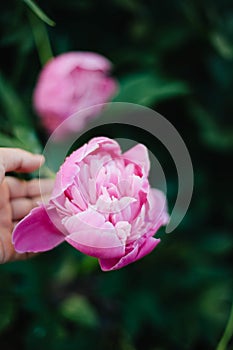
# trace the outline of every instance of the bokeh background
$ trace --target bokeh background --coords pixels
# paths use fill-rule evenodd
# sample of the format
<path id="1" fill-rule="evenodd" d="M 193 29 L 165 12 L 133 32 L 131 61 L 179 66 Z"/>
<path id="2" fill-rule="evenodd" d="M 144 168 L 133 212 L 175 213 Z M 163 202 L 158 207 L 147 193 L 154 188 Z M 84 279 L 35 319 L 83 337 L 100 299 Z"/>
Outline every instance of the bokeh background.
<path id="1" fill-rule="evenodd" d="M 118 271 L 105 273 L 101 271 L 96 260 L 85 256 L 66 244 L 26 262 L 11 263 L 0 266 L 0 349 L 69 350 L 77 349 L 148 350 L 216 349 L 225 330 L 225 340 L 217 350 L 233 349 L 233 341 L 228 339 L 233 331 L 233 324 L 228 324 L 233 296 L 233 269 L 232 265 L 233 239 L 232 191 L 233 109 L 233 6 L 231 1 L 223 0 L 208 1 L 176 0 L 155 1 L 151 0 L 38 0 L 37 4 L 55 22 L 56 26 L 45 24 L 38 16 L 45 16 L 36 9 L 37 15 L 30 9 L 31 1 L 9 0 L 0 3 L 1 48 L 0 63 L 0 146 L 19 147 L 34 151 L 41 151 L 46 141 L 46 136 L 32 107 L 32 94 L 40 70 L 51 54 L 51 47 L 54 55 L 69 51 L 95 51 L 109 58 L 114 64 L 113 75 L 119 80 L 119 92 L 114 100 L 136 103 L 151 107 L 163 115 L 175 126 L 187 145 L 193 162 L 195 181 L 194 193 L 190 208 L 184 220 L 173 233 L 166 235 L 163 229 L 158 233 L 162 241 L 155 251 L 140 261 Z M 177 177 L 174 164 L 164 149 L 158 144 L 156 156 L 161 160 L 167 179 L 169 208 L 172 209 L 177 192 Z"/>

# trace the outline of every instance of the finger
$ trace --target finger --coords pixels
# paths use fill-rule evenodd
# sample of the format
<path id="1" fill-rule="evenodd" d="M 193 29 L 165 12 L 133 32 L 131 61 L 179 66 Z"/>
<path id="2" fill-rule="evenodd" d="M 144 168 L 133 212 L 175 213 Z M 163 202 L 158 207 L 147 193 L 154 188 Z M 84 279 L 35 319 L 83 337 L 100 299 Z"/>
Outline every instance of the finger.
<path id="1" fill-rule="evenodd" d="M 52 192 L 54 184 L 54 180 L 48 179 L 40 179 L 42 180 L 37 179 L 33 179 L 33 180 L 27 182 L 27 196 L 30 197 L 36 197 L 44 195 L 50 195 Z"/>
<path id="2" fill-rule="evenodd" d="M 13 221 L 13 230 L 19 222 L 20 221 Z"/>
<path id="3" fill-rule="evenodd" d="M 31 210 L 32 210 L 33 206 L 32 200 L 27 198 L 16 198 L 11 201 L 12 215 L 12 217 L 13 221 L 22 219 L 23 218 L 27 215 L 28 215 Z"/>
<path id="4" fill-rule="evenodd" d="M 0 151 L 0 183 L 1 183 L 4 177 L 5 172 L 10 171 L 27 172 L 31 172 L 35 170 L 41 166 L 44 161 L 44 157 L 40 155 L 35 155 L 29 152 L 20 149 L 14 148 L 1 148 Z"/>
<path id="5" fill-rule="evenodd" d="M 45 205 L 49 203 L 50 197 L 49 195 L 41 195 L 43 196 L 34 197 L 31 199 L 33 208 L 38 206 L 41 203 Z"/>
<path id="6" fill-rule="evenodd" d="M 30 258 L 30 257 L 38 255 L 39 254 L 29 253 L 20 254 L 16 252 L 13 245 L 11 241 L 11 236 L 9 232 L 2 232 L 2 233 L 0 236 L 0 264 L 3 264 L 7 262 L 18 260 L 24 260 Z"/>
<path id="7" fill-rule="evenodd" d="M 8 185 L 6 181 L 3 181 L 0 185 L 0 209 L 5 208 L 6 204 L 7 203 L 9 202 L 9 198 L 10 194 L 9 193 L 9 189 Z"/>
<path id="8" fill-rule="evenodd" d="M 51 194 L 53 188 L 54 182 L 54 180 L 46 179 L 39 180 L 37 179 L 29 180 L 31 181 L 20 180 L 14 177 L 11 177 L 7 176 L 6 179 L 9 188 L 10 196 L 11 199 L 25 197 L 38 197 L 42 195 L 45 196 L 43 195 Z"/>
<path id="9" fill-rule="evenodd" d="M 10 199 L 25 197 L 27 196 L 27 184 L 25 180 L 21 180 L 14 177 L 6 176 L 6 178 L 5 179 L 8 185 L 10 195 Z"/>
<path id="10" fill-rule="evenodd" d="M 11 200 L 12 219 L 15 221 L 15 220 L 19 220 L 23 218 L 27 215 L 28 215 L 31 210 L 36 207 L 41 203 L 46 204 L 49 202 L 50 196 L 43 196 L 43 198 L 40 196 L 30 199 L 28 198 L 16 198 Z"/>

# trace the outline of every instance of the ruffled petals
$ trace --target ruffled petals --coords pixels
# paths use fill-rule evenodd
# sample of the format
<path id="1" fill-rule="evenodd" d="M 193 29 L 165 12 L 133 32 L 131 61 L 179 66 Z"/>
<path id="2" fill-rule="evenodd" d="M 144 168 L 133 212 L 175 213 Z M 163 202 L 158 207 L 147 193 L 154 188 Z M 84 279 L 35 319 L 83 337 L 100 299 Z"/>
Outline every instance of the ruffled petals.
<path id="1" fill-rule="evenodd" d="M 140 245 L 135 245 L 133 249 L 127 254 L 121 258 L 119 259 L 99 259 L 100 266 L 103 271 L 109 271 L 119 269 L 125 266 L 142 258 L 146 255 L 150 253 L 158 244 L 160 241 L 160 239 L 156 239 L 152 237 L 151 237 L 147 239 L 143 238 L 143 243 Z"/>
<path id="2" fill-rule="evenodd" d="M 116 230 L 113 225 L 109 222 L 105 222 L 104 216 L 99 213 L 89 209 L 89 210 L 76 215 L 69 218 L 64 221 L 64 225 L 69 233 L 65 238 L 66 241 L 77 249 L 86 254 L 94 257 L 101 258 L 113 258 L 122 256 L 125 252 L 125 247 L 121 240 L 118 238 Z"/>

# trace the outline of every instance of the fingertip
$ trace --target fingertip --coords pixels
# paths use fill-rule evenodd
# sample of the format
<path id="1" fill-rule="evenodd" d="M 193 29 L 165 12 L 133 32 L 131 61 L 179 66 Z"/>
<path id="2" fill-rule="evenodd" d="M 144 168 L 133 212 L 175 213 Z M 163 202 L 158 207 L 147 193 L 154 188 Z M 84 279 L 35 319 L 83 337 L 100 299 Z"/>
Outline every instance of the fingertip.
<path id="1" fill-rule="evenodd" d="M 43 155 L 37 154 L 35 154 L 33 155 L 36 160 L 41 164 L 39 165 L 43 165 L 45 161 L 45 157 Z"/>
<path id="2" fill-rule="evenodd" d="M 1 184 L 4 178 L 5 174 L 5 169 L 0 163 L 0 184 Z"/>
<path id="3" fill-rule="evenodd" d="M 25 162 L 24 166 L 21 170 L 21 172 L 32 172 L 38 169 L 43 166 L 43 165 L 45 161 L 45 157 L 43 155 L 37 154 L 31 154 L 32 156 L 30 163 L 28 158 L 27 162 Z"/>
<path id="4" fill-rule="evenodd" d="M 13 171 L 20 172 L 30 172 L 34 171 L 40 167 L 41 166 L 42 166 L 45 160 L 44 156 L 40 154 L 33 154 L 30 152 L 21 149 L 13 148 L 0 148 L 0 183 L 4 178 L 5 172 Z"/>

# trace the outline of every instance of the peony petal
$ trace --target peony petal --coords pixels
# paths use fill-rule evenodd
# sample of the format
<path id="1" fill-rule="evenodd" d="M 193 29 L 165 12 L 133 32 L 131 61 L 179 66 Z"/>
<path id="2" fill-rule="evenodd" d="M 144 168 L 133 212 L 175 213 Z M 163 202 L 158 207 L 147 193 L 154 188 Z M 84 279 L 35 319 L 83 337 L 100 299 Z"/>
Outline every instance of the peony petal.
<path id="1" fill-rule="evenodd" d="M 117 91 L 117 84 L 115 80 L 107 75 L 112 67 L 111 62 L 101 55 L 91 52 L 69 52 L 58 56 L 50 60 L 44 67 L 40 75 L 34 92 L 33 99 L 34 107 L 37 113 L 41 117 L 44 127 L 51 133 L 65 120 L 69 121 L 56 131 L 56 138 L 63 138 L 71 132 L 80 130 L 84 127 L 88 120 L 96 116 L 103 108 L 103 104 L 109 101 Z M 94 105 L 97 105 L 88 112 L 78 113 L 77 118 L 67 118 L 72 115 Z"/>
<path id="2" fill-rule="evenodd" d="M 83 197 L 80 191 L 77 187 L 73 186 L 71 189 L 71 191 L 73 198 L 71 201 L 77 206 L 83 211 L 87 209 L 87 205 L 83 198 Z"/>
<path id="3" fill-rule="evenodd" d="M 125 246 L 118 237 L 115 229 L 113 225 L 109 222 L 105 222 L 104 216 L 94 211 L 89 209 L 89 210 L 71 217 L 64 221 L 64 225 L 67 230 L 70 234 L 66 236 L 65 240 L 77 249 L 86 254 L 92 256 L 100 258 L 111 258 L 123 256 L 125 252 Z"/>
<path id="4" fill-rule="evenodd" d="M 110 199 L 103 195 L 101 195 L 98 199 L 95 205 L 92 206 L 92 208 L 100 213 L 105 214 L 115 214 L 120 213 L 124 210 L 130 209 L 130 204 L 136 202 L 136 198 L 127 197 L 123 197 L 118 200 L 117 198 Z"/>
<path id="5" fill-rule="evenodd" d="M 126 244 L 127 240 L 127 239 L 130 235 L 131 231 L 131 225 L 126 221 L 118 221 L 115 226 L 117 235 L 119 239 L 124 243 L 122 244 Z"/>
<path id="6" fill-rule="evenodd" d="M 87 143 L 89 144 L 85 144 L 77 150 L 73 152 L 70 156 L 67 157 L 56 176 L 56 179 L 53 192 L 51 198 L 54 199 L 63 194 L 66 189 L 73 183 L 75 176 L 77 176 L 79 169 L 78 163 L 79 163 L 89 154 L 97 149 L 98 149 L 98 143 L 91 143 L 93 144 Z"/>
<path id="7" fill-rule="evenodd" d="M 97 106 L 97 105 L 106 103 L 117 91 L 117 84 L 114 79 L 109 77 L 105 77 L 104 73 L 100 72 L 76 69 L 72 74 L 75 90 L 73 94 L 70 94 L 70 105 L 72 114 L 82 110 L 89 107 L 96 106 L 92 108 L 86 116 L 87 119 L 91 119 L 91 116 L 98 114 L 102 110 L 104 106 Z M 84 119 L 82 115 L 80 119 Z M 79 84 L 81 80 L 82 84 Z"/>
<path id="8" fill-rule="evenodd" d="M 148 216 L 150 220 L 156 223 L 161 222 L 161 225 L 165 225 L 167 224 L 169 220 L 169 216 L 167 212 L 167 205 L 166 198 L 164 194 L 164 193 L 159 190 L 152 188 L 149 192 L 148 198 L 149 208 L 148 212 Z"/>
<path id="9" fill-rule="evenodd" d="M 63 166 L 62 165 L 60 169 L 56 176 L 53 192 L 51 197 L 52 201 L 53 199 L 57 199 L 59 196 L 64 195 L 64 191 L 73 183 L 75 176 L 78 172 L 79 168 L 76 163 L 67 162 L 65 167 Z"/>
<path id="10" fill-rule="evenodd" d="M 143 243 L 139 246 L 138 244 L 127 254 L 121 258 L 119 259 L 99 259 L 100 266 L 103 271 L 109 271 L 119 269 L 142 258 L 146 255 L 150 253 L 157 245 L 160 241 L 160 239 L 156 239 L 152 237 L 145 239 L 144 237 L 142 240 Z"/>
<path id="11" fill-rule="evenodd" d="M 64 236 L 53 224 L 48 215 L 45 207 L 40 206 L 32 210 L 23 220 L 18 223 L 13 232 L 12 242 L 13 242 L 16 251 L 20 253 L 29 252 L 38 252 L 47 251 L 52 249 L 64 241 Z"/>
<path id="12" fill-rule="evenodd" d="M 87 70 L 97 70 L 107 72 L 111 70 L 112 66 L 111 62 L 104 57 L 98 54 L 90 52 L 69 52 L 58 56 L 48 61 L 43 70 L 40 76 L 40 80 L 47 79 L 52 76 L 58 77 L 61 79 L 65 77 L 72 72 L 75 68 L 81 68 Z"/>
<path id="13" fill-rule="evenodd" d="M 98 54 L 91 52 L 86 52 L 72 53 L 71 51 L 70 55 L 72 54 L 76 56 L 75 58 L 76 64 L 77 65 L 81 68 L 89 70 L 100 70 L 104 72 L 107 72 L 111 70 L 112 66 L 111 62 L 109 60 L 102 56 Z"/>
<path id="14" fill-rule="evenodd" d="M 63 194 L 63 193 L 72 183 L 79 170 L 78 164 L 86 157 L 90 154 L 99 149 L 100 153 L 102 151 L 109 152 L 116 156 L 121 154 L 121 149 L 117 142 L 108 138 L 104 137 L 98 137 L 91 139 L 91 141 L 83 145 L 82 147 L 75 151 L 69 156 L 68 156 L 57 174 L 54 188 L 53 193 L 51 199 L 54 199 Z"/>
<path id="15" fill-rule="evenodd" d="M 91 141 L 87 144 L 91 146 L 96 145 L 98 145 L 100 151 L 103 151 L 109 153 L 113 156 L 120 156 L 121 154 L 121 149 L 119 145 L 115 140 L 105 137 L 98 137 L 91 139 Z"/>
<path id="16" fill-rule="evenodd" d="M 150 168 L 150 162 L 147 148 L 142 144 L 137 144 L 137 145 L 125 152 L 122 157 L 138 165 L 142 165 L 141 166 L 144 170 L 146 176 L 148 176 Z"/>

